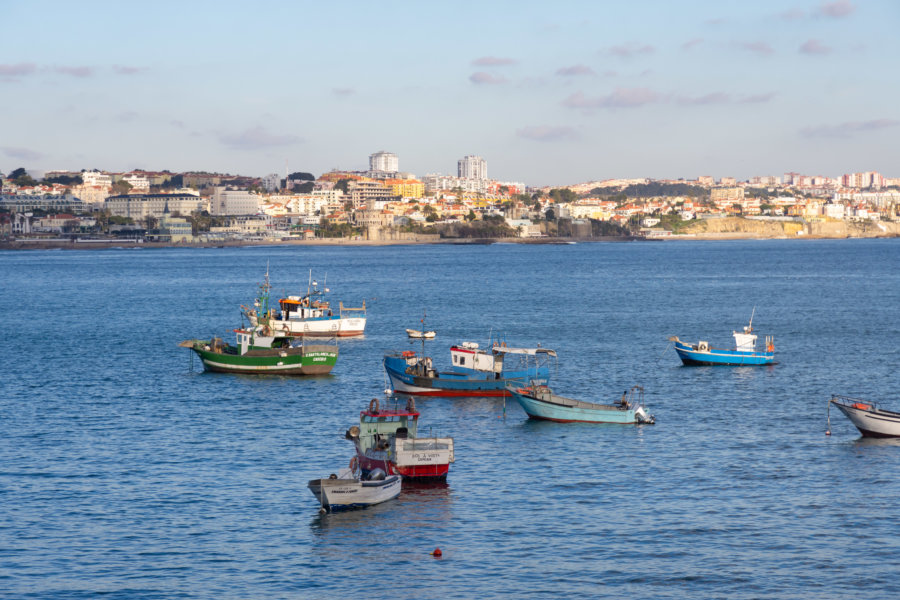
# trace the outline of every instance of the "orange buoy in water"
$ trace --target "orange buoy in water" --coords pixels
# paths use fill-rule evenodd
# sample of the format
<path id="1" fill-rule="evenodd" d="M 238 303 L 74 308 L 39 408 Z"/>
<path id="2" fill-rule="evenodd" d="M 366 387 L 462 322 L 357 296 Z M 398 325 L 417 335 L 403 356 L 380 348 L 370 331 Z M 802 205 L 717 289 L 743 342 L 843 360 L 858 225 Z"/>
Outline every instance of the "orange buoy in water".
<path id="1" fill-rule="evenodd" d="M 430 553 L 433 556 L 437 558 L 438 558 L 442 556 L 442 550 L 441 552 L 440 548 L 435 548 L 435 550 Z"/>

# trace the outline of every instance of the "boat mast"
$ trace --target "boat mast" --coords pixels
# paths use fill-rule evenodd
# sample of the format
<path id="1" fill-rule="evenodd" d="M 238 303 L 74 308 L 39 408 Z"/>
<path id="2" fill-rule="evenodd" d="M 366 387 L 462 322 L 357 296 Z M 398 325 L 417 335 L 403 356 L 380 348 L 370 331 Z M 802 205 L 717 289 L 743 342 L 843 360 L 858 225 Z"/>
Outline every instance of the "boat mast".
<path id="1" fill-rule="evenodd" d="M 749 324 L 748 333 L 752 333 L 752 324 L 753 318 L 755 314 L 755 306 L 754 306 L 752 311 L 750 320 Z"/>

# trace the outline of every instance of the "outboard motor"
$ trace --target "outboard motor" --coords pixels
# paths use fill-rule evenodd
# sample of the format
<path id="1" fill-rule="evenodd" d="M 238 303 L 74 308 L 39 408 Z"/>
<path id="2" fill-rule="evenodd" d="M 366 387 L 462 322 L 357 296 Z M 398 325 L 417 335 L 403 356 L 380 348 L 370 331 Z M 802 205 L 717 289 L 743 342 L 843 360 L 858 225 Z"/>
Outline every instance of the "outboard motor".
<path id="1" fill-rule="evenodd" d="M 385 479 L 386 475 L 385 471 L 380 468 L 375 468 L 370 471 L 368 475 L 368 480 L 373 481 L 380 481 Z"/>
<path id="2" fill-rule="evenodd" d="M 650 425 L 655 424 L 655 418 L 651 415 L 647 414 L 643 407 L 638 407 L 635 411 L 635 417 L 638 423 L 642 424 L 646 424 Z"/>

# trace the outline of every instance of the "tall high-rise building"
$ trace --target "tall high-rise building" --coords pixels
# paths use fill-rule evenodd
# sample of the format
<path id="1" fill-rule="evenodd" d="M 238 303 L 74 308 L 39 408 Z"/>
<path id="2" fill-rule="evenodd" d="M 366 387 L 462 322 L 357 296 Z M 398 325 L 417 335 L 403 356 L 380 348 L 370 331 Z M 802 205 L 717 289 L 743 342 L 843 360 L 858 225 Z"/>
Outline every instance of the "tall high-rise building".
<path id="1" fill-rule="evenodd" d="M 394 153 L 383 151 L 379 151 L 369 156 L 369 171 L 391 172 L 395 172 L 399 171 L 399 163 L 398 156 Z"/>
<path id="2" fill-rule="evenodd" d="M 458 177 L 468 179 L 484 180 L 488 179 L 486 161 L 481 157 L 472 155 L 468 155 L 458 161 Z"/>

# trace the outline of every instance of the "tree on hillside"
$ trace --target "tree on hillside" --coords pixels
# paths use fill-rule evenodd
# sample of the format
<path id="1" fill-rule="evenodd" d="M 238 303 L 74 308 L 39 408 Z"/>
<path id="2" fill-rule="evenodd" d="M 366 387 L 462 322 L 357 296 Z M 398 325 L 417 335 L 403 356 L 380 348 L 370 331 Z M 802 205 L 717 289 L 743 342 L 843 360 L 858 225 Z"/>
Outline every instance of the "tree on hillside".
<path id="1" fill-rule="evenodd" d="M 315 187 L 314 181 L 306 181 L 299 184 L 293 185 L 292 191 L 307 194 L 313 191 Z"/>
<path id="2" fill-rule="evenodd" d="M 560 189 L 554 189 L 550 191 L 549 195 L 552 199 L 558 203 L 569 203 L 573 202 L 577 199 L 577 195 L 572 190 L 565 188 Z"/>
<path id="3" fill-rule="evenodd" d="M 352 180 L 348 178 L 342 178 L 338 180 L 334 186 L 334 190 L 335 189 L 341 190 L 344 194 L 348 194 L 348 185 Z"/>
<path id="4" fill-rule="evenodd" d="M 20 167 L 13 171 L 8 175 L 8 179 L 14 182 L 18 186 L 32 186 L 38 183 L 28 174 L 24 168 Z"/>
<path id="5" fill-rule="evenodd" d="M 289 175 L 287 179 L 298 181 L 315 181 L 315 176 L 310 173 L 304 172 L 294 172 Z"/>
<path id="6" fill-rule="evenodd" d="M 133 186 L 129 183 L 125 181 L 121 180 L 112 184 L 111 188 L 113 195 L 123 195 L 128 194 L 132 190 Z"/>
<path id="7" fill-rule="evenodd" d="M 44 183 L 52 184 L 55 183 L 67 186 L 83 184 L 83 178 L 79 175 L 75 175 L 71 176 L 67 175 L 57 175 L 55 176 L 43 179 Z"/>

